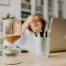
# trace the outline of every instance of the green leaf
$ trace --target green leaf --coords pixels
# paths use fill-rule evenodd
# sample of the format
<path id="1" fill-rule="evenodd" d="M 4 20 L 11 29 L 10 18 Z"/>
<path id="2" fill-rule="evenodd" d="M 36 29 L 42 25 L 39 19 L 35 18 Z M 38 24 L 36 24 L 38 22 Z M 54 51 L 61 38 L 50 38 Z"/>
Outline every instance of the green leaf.
<path id="1" fill-rule="evenodd" d="M 11 17 L 11 15 L 9 14 L 7 14 L 6 19 L 10 19 Z"/>

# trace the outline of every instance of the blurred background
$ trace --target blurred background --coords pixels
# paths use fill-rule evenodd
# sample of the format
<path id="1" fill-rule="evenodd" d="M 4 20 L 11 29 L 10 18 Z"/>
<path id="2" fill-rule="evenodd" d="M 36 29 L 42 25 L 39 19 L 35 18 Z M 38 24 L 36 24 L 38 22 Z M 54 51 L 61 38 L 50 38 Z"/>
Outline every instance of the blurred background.
<path id="1" fill-rule="evenodd" d="M 22 24 L 24 22 L 29 15 L 38 14 L 44 15 L 43 16 L 47 23 L 47 27 L 48 27 L 52 17 L 56 17 L 59 18 L 57 17 L 64 19 L 66 19 L 66 0 L 0 0 L 0 35 L 2 35 L 2 33 L 3 27 L 2 29 L 3 24 L 3 20 L 6 19 L 11 18 L 15 18 L 19 20 L 21 20 Z M 0 39 L 0 44 L 2 44 L 2 41 L 1 43 L 2 39 Z"/>
<path id="2" fill-rule="evenodd" d="M 6 18 L 7 20 L 8 14 L 12 17 L 16 17 L 14 18 L 21 20 L 22 22 L 23 23 L 29 15 L 35 14 L 38 13 L 36 14 L 41 14 L 45 17 L 44 18 L 47 22 L 47 24 L 49 24 L 51 19 L 51 17 L 55 17 L 64 18 L 65 20 L 66 16 L 66 13 L 65 15 L 66 9 L 65 5 L 66 7 L 66 0 L 0 0 L 0 35 L 2 31 L 2 27 L 3 19 Z"/>

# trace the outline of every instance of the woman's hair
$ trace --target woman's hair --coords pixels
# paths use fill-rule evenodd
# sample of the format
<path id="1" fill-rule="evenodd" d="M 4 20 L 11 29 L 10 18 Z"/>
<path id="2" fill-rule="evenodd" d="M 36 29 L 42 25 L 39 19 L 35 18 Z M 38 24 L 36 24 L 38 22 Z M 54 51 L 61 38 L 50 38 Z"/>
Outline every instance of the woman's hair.
<path id="1" fill-rule="evenodd" d="M 46 22 L 43 18 L 43 16 L 39 14 L 36 14 L 32 16 L 35 16 L 33 17 L 37 16 L 39 20 L 42 24 L 43 25 L 42 30 L 42 32 L 44 32 L 46 24 Z M 29 28 L 27 28 L 31 31 L 33 31 L 29 25 Z"/>

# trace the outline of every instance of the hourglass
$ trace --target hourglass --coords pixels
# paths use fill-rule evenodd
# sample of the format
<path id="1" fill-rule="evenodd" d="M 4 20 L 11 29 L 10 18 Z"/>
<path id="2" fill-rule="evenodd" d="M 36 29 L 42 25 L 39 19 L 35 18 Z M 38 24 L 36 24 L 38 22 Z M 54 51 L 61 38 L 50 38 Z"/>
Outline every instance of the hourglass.
<path id="1" fill-rule="evenodd" d="M 19 50 L 20 49 L 13 45 L 20 39 L 21 35 L 21 21 L 13 19 L 7 19 L 9 20 L 4 20 L 3 25 L 3 33 L 4 41 L 5 39 L 8 43 L 9 41 L 10 46 L 7 46 L 5 50 L 7 51 L 3 52 L 3 60 L 5 63 L 6 64 L 13 64 L 11 65 L 21 63 L 20 58 L 19 60 L 21 53 L 21 51 Z M 7 62 L 6 60 L 7 58 Z"/>

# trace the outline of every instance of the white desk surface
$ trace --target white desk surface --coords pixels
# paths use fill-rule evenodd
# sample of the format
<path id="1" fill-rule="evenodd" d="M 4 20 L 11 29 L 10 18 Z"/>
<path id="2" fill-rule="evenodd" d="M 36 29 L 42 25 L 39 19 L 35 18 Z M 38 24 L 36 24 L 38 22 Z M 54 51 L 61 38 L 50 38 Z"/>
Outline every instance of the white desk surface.
<path id="1" fill-rule="evenodd" d="M 0 66 L 66 66 L 66 52 L 62 52 L 58 53 L 50 53 L 49 58 L 44 58 L 46 59 L 42 58 L 40 61 L 40 63 L 35 63 L 36 58 L 35 54 L 31 53 L 29 53 L 21 54 L 21 57 L 18 58 L 18 61 L 20 59 L 22 61 L 21 64 L 15 65 L 6 65 L 2 64 L 2 57 L 0 57 Z M 6 60 L 7 62 L 7 59 Z"/>

